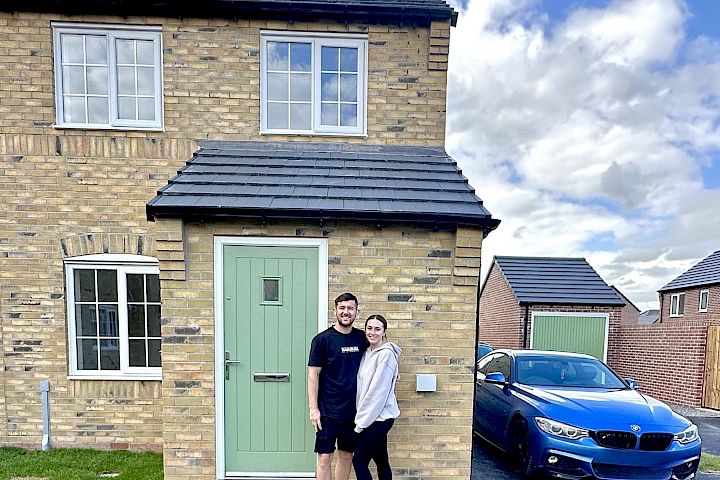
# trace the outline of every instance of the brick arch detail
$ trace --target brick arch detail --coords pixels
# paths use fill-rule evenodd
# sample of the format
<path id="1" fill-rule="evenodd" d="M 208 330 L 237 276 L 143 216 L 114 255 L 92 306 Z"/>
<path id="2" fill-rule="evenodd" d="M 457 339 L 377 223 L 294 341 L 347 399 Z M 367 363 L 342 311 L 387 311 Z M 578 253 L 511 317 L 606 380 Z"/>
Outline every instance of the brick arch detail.
<path id="1" fill-rule="evenodd" d="M 141 255 L 157 257 L 154 235 L 148 234 L 124 233 L 83 233 L 63 237 L 60 241 L 62 254 L 63 258 L 97 254 L 122 254 Z"/>

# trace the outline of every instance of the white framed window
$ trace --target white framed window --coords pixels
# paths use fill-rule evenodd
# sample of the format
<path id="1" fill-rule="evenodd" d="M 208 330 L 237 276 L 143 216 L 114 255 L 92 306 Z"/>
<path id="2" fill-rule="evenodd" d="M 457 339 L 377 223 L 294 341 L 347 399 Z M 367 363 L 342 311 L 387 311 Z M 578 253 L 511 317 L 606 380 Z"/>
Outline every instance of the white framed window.
<path id="1" fill-rule="evenodd" d="M 699 293 L 699 306 L 698 311 L 702 313 L 706 312 L 708 311 L 709 297 L 709 290 L 705 289 L 706 290 L 701 290 Z"/>
<path id="2" fill-rule="evenodd" d="M 684 316 L 685 293 L 671 294 L 670 311 L 670 316 L 675 317 Z"/>
<path id="3" fill-rule="evenodd" d="M 146 380 L 161 379 L 160 287 L 158 262 L 153 257 L 107 254 L 69 258 L 65 260 L 69 351 L 69 370 L 71 378 L 114 379 L 135 379 Z"/>
<path id="4" fill-rule="evenodd" d="M 119 129 L 161 130 L 163 125 L 162 66 L 161 33 L 159 27 L 141 27 L 54 23 L 53 27 L 56 97 L 56 126 L 66 128 Z"/>
<path id="5" fill-rule="evenodd" d="M 367 37 L 358 35 L 322 34 L 274 32 L 261 32 L 261 133 L 295 134 L 366 135 Z"/>

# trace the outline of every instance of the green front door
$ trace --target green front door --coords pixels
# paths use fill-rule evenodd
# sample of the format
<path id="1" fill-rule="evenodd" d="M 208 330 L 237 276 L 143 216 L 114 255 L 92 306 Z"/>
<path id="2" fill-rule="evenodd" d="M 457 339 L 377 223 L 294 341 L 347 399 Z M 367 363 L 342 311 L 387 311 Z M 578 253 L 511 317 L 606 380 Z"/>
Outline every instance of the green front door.
<path id="1" fill-rule="evenodd" d="M 224 354 L 225 396 L 224 400 L 225 430 L 225 458 L 226 472 L 295 473 L 313 472 L 315 467 L 314 435 L 307 416 L 307 354 L 311 339 L 318 331 L 318 249 L 309 247 L 225 246 L 223 252 Z"/>
<path id="2" fill-rule="evenodd" d="M 531 344 L 533 349 L 541 350 L 562 351 L 589 354 L 602 361 L 605 359 L 607 340 L 607 329 L 608 317 L 604 315 L 600 316 L 582 314 L 560 315 L 548 313 L 533 313 L 532 338 Z"/>

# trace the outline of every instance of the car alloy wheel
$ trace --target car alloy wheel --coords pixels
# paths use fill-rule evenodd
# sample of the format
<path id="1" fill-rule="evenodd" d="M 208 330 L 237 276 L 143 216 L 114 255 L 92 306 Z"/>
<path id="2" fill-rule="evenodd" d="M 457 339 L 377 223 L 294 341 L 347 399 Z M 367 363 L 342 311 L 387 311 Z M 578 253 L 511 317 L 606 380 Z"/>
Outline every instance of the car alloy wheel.
<path id="1" fill-rule="evenodd" d="M 532 456 L 527 424 L 524 419 L 515 419 L 512 423 L 509 430 L 509 437 L 510 443 L 509 447 L 510 461 L 513 472 L 522 477 L 532 477 L 533 470 L 532 465 Z"/>

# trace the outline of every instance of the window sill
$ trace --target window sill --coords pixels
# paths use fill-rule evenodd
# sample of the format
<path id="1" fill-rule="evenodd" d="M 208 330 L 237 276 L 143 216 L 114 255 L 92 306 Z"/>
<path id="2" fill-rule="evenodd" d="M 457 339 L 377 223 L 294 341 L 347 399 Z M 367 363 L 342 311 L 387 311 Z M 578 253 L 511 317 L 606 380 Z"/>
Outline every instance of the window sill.
<path id="1" fill-rule="evenodd" d="M 119 127 L 95 125 L 60 125 L 54 124 L 52 127 L 57 130 L 99 130 L 122 131 L 136 131 L 159 132 L 165 132 L 164 127 L 129 127 L 125 126 Z"/>
<path id="2" fill-rule="evenodd" d="M 110 381 L 162 381 L 162 376 L 152 375 L 131 375 L 129 374 L 120 376 L 112 375 L 70 375 L 66 378 L 70 380 Z"/>
<path id="3" fill-rule="evenodd" d="M 681 318 L 685 315 L 683 314 L 672 314 L 668 317 L 673 318 Z"/>
<path id="4" fill-rule="evenodd" d="M 278 136 L 297 136 L 320 137 L 349 137 L 368 138 L 367 133 L 353 133 L 331 132 L 301 132 L 291 131 L 287 132 L 277 131 L 260 131 L 260 135 L 267 136 L 273 135 Z"/>

